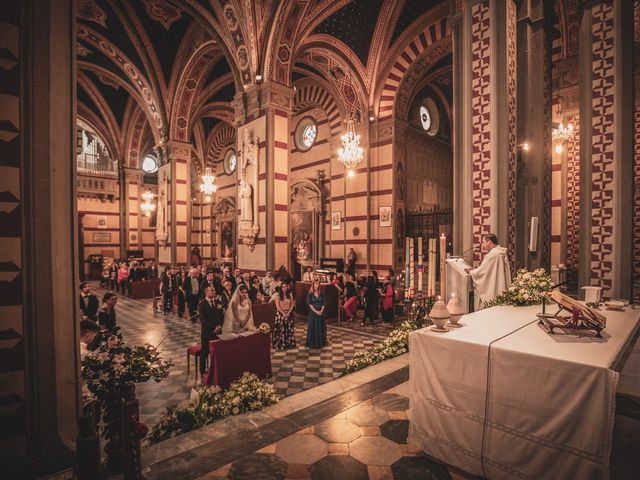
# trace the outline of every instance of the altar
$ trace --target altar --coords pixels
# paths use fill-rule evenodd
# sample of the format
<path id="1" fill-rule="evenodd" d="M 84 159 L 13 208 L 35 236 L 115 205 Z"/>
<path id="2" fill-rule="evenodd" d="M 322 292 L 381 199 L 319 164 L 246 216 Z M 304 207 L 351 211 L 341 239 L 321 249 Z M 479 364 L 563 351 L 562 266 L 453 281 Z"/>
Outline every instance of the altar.
<path id="1" fill-rule="evenodd" d="M 541 306 L 526 307 L 495 307 L 463 316 L 460 322 L 464 327 L 444 333 L 432 332 L 429 327 L 410 333 L 410 426 L 409 441 L 430 455 L 470 473 L 488 478 L 569 478 L 592 479 L 608 478 L 617 382 L 627 354 L 633 346 L 639 329 L 640 310 L 601 311 L 608 318 L 602 340 L 586 332 L 549 334 L 539 325 L 536 316 Z"/>

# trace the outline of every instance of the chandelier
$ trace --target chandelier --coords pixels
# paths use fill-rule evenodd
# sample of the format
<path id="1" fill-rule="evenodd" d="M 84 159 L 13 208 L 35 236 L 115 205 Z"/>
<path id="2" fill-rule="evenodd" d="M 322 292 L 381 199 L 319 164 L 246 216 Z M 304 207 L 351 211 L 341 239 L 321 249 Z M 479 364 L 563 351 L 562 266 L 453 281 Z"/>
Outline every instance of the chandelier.
<path id="1" fill-rule="evenodd" d="M 338 157 L 340 161 L 348 171 L 348 176 L 351 177 L 354 175 L 354 168 L 363 160 L 363 148 L 359 146 L 360 142 L 360 136 L 355 133 L 355 129 L 353 117 L 351 115 L 347 122 L 347 132 L 341 136 L 342 147 L 338 149 Z"/>
<path id="2" fill-rule="evenodd" d="M 153 192 L 149 190 L 143 192 L 141 196 L 144 201 L 141 205 L 141 210 L 144 212 L 145 216 L 149 217 L 151 213 L 155 210 L 156 206 L 153 202 L 155 196 Z"/>
<path id="3" fill-rule="evenodd" d="M 204 175 L 202 175 L 202 182 L 200 185 L 200 190 L 205 196 L 205 201 L 211 202 L 212 198 L 212 195 L 216 192 L 217 188 L 215 184 L 215 175 L 212 174 L 210 167 L 206 167 Z"/>
<path id="4" fill-rule="evenodd" d="M 552 136 L 554 143 L 559 143 L 561 144 L 569 140 L 573 137 L 574 133 L 574 128 L 573 124 L 569 123 L 565 126 L 561 121 L 556 128 L 555 126 L 552 130 Z"/>

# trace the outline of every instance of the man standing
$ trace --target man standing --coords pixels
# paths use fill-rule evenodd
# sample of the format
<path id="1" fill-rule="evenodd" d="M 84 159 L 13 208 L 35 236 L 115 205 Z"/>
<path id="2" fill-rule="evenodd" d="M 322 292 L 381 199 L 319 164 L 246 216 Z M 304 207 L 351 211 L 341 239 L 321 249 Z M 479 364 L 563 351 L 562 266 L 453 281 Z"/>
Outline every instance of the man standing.
<path id="1" fill-rule="evenodd" d="M 198 276 L 199 271 L 197 267 L 190 270 L 190 275 L 185 282 L 184 287 L 185 295 L 188 307 L 189 315 L 192 322 L 195 322 L 195 316 L 198 306 L 198 302 L 200 298 L 200 282 Z"/>
<path id="2" fill-rule="evenodd" d="M 161 292 L 163 296 L 163 314 L 165 315 L 171 312 L 173 307 L 173 297 L 175 285 L 172 267 L 167 267 L 162 277 L 161 282 Z"/>
<path id="3" fill-rule="evenodd" d="M 483 251 L 487 252 L 479 267 L 474 269 L 466 268 L 465 271 L 470 274 L 474 285 L 476 310 L 480 308 L 485 304 L 493 300 L 501 293 L 509 288 L 511 281 L 511 275 L 509 263 L 507 256 L 507 249 L 498 245 L 498 240 L 495 234 L 490 233 L 484 236 L 482 242 L 482 247 Z"/>
<path id="4" fill-rule="evenodd" d="M 83 319 L 90 319 L 97 322 L 97 314 L 99 307 L 99 303 L 98 299 L 95 295 L 91 294 L 91 285 L 87 282 L 80 282 L 80 308 L 83 315 Z"/>
<path id="5" fill-rule="evenodd" d="M 216 290 L 213 272 L 208 272 L 205 279 L 202 282 L 200 286 L 200 298 L 204 298 L 206 292 L 206 288 L 210 286 L 214 288 L 214 290 Z"/>
<path id="6" fill-rule="evenodd" d="M 224 306 L 221 298 L 216 293 L 214 287 L 210 285 L 205 288 L 205 296 L 198 305 L 198 312 L 201 325 L 201 342 L 200 365 L 200 375 L 204 374 L 206 370 L 206 363 L 209 352 L 209 341 L 217 338 L 217 335 L 222 332 L 222 328 L 224 321 Z"/>

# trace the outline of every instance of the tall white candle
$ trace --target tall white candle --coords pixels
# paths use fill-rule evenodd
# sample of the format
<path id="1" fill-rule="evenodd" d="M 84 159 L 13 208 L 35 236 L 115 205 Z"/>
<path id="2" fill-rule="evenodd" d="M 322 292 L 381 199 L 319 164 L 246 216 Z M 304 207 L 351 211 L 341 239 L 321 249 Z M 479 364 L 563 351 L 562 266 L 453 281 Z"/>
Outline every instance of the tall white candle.
<path id="1" fill-rule="evenodd" d="M 446 285 L 446 237 L 443 232 L 440 237 L 440 296 L 445 299 L 447 298 Z"/>
<path id="2" fill-rule="evenodd" d="M 417 290 L 419 295 L 422 295 L 423 289 L 423 268 L 424 264 L 423 249 L 423 239 L 421 236 L 418 239 L 418 285 Z"/>

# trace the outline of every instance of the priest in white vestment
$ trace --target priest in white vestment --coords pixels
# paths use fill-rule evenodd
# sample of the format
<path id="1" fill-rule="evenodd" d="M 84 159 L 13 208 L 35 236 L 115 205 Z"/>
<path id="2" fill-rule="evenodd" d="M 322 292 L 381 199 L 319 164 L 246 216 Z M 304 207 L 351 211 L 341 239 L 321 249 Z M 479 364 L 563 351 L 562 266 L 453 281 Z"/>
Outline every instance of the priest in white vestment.
<path id="1" fill-rule="evenodd" d="M 469 268 L 465 270 L 471 275 L 475 292 L 475 309 L 477 310 L 483 307 L 487 303 L 493 300 L 504 291 L 508 289 L 511 283 L 511 276 L 510 267 L 507 255 L 507 249 L 499 245 L 496 235 L 492 234 L 488 234 L 483 237 L 482 244 L 482 249 L 487 252 L 479 267 L 472 269 Z"/>

